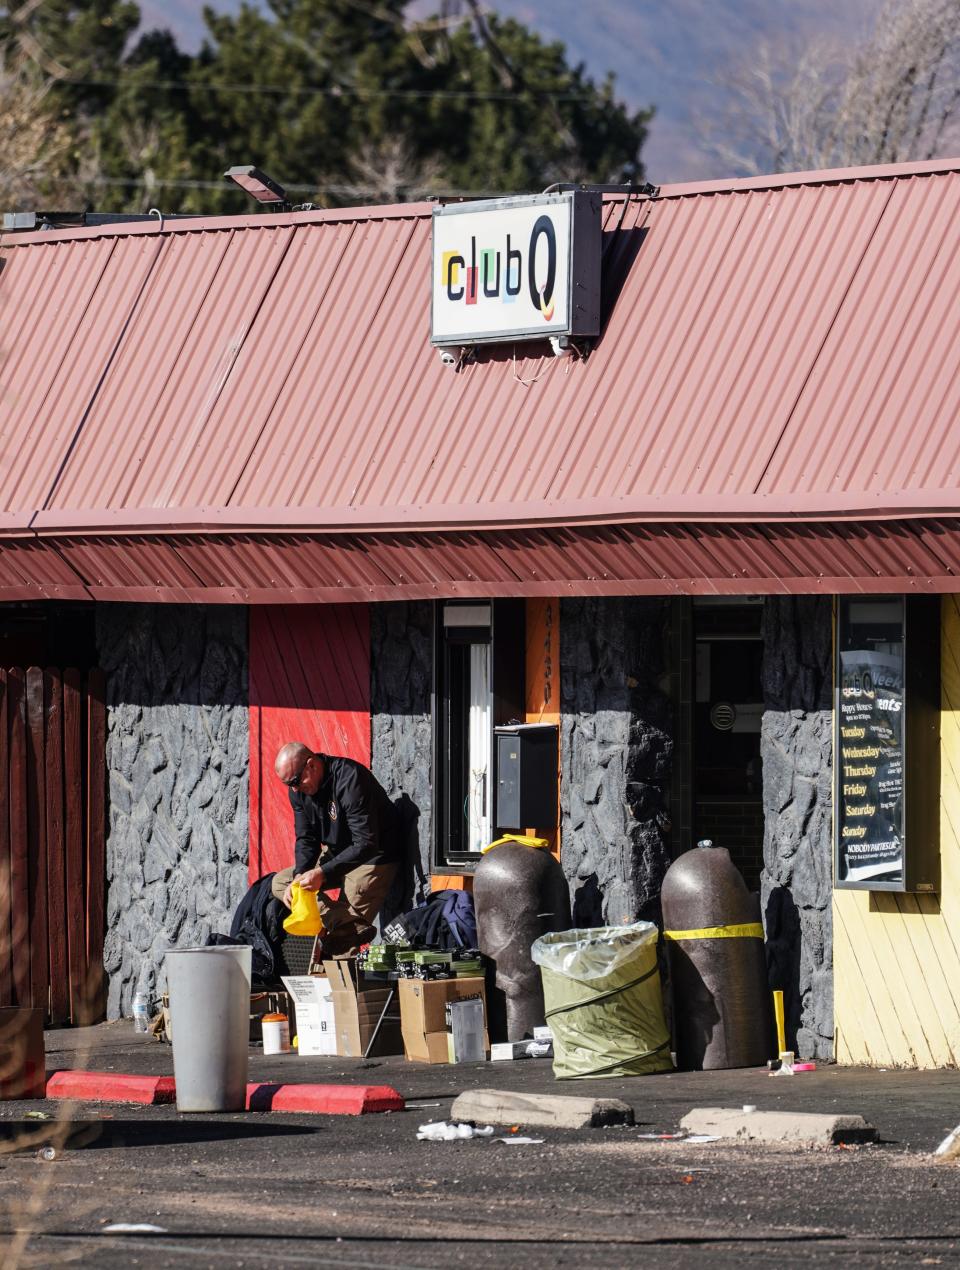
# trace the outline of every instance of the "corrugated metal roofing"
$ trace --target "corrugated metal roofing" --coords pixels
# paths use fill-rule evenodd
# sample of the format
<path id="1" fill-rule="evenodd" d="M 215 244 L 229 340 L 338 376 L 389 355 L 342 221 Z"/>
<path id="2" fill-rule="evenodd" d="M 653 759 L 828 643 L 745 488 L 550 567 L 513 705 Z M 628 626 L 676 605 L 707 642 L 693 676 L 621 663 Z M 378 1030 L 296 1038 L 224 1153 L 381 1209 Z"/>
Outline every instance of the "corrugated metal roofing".
<path id="1" fill-rule="evenodd" d="M 959 161 L 664 189 L 658 198 L 608 203 L 604 241 L 604 331 L 588 359 L 554 358 L 538 347 L 485 349 L 453 374 L 429 345 L 429 205 L 118 226 L 7 238 L 0 252 L 0 531 L 37 534 L 76 585 L 116 592 L 151 586 L 186 596 L 218 584 L 256 595 L 331 587 L 358 592 L 487 584 L 538 586 L 576 560 L 584 582 L 595 545 L 583 534 L 561 541 L 535 531 L 593 525 L 677 525 L 676 536 L 646 541 L 640 571 L 625 564 L 626 543 L 606 545 L 596 585 L 646 577 L 690 589 L 699 577 L 766 576 L 775 558 L 795 589 L 816 587 L 817 576 L 859 577 L 857 564 L 830 565 L 838 533 L 761 550 L 741 529 L 726 568 L 704 565 L 709 537 L 682 528 L 698 522 L 746 526 L 796 519 L 826 524 L 960 517 L 960 346 Z M 886 539 L 871 530 L 862 552 L 877 551 L 882 577 L 952 576 L 929 565 L 924 533 Z M 293 532 L 312 542 L 308 573 L 282 546 Z"/>
<path id="2" fill-rule="evenodd" d="M 154 602 L 293 603 L 378 601 L 403 598 L 657 594 L 843 593 L 960 592 L 960 520 L 911 519 L 907 521 L 825 525 L 783 522 L 766 525 L 608 525 L 387 535 L 250 534 L 58 536 L 15 545 L 0 539 L 0 599 L 89 598 Z"/>

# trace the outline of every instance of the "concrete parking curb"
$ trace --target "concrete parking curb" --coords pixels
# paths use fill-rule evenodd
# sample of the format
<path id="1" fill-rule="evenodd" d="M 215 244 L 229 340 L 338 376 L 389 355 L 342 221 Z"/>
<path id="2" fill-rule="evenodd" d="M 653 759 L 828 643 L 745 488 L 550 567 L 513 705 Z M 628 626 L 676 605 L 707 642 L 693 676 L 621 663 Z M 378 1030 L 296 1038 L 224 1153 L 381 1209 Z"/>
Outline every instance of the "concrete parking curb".
<path id="1" fill-rule="evenodd" d="M 254 1111 L 299 1112 L 344 1115 L 356 1115 L 405 1110 L 405 1099 L 390 1086 L 364 1086 L 301 1084 L 278 1084 L 258 1083 L 247 1085 L 247 1109 Z"/>
<path id="2" fill-rule="evenodd" d="M 64 1070 L 56 1072 L 48 1078 L 46 1085 L 46 1098 L 51 1099 L 104 1102 L 121 1102 L 145 1105 L 169 1104 L 175 1102 L 175 1083 L 173 1077 L 160 1077 L 104 1072 Z"/>
<path id="3" fill-rule="evenodd" d="M 710 1135 L 742 1141 L 801 1146 L 819 1146 L 877 1141 L 877 1130 L 860 1115 L 842 1115 L 802 1112 L 745 1110 L 713 1107 L 692 1109 L 680 1122 L 681 1127 L 691 1133 Z"/>
<path id="4" fill-rule="evenodd" d="M 576 1129 L 609 1125 L 632 1125 L 634 1121 L 633 1107 L 619 1100 L 557 1095 L 531 1095 L 514 1092 L 487 1089 L 463 1093 L 453 1101 L 450 1116 L 451 1120 L 485 1123 Z"/>
<path id="5" fill-rule="evenodd" d="M 339 1115 L 355 1115 L 404 1110 L 405 1100 L 390 1086 L 299 1084 L 272 1084 L 260 1082 L 246 1085 L 246 1110 L 258 1112 L 290 1112 Z M 154 1105 L 173 1104 L 177 1098 L 174 1077 L 143 1076 L 117 1073 L 67 1070 L 55 1073 L 47 1079 L 46 1097 L 50 1099 Z"/>

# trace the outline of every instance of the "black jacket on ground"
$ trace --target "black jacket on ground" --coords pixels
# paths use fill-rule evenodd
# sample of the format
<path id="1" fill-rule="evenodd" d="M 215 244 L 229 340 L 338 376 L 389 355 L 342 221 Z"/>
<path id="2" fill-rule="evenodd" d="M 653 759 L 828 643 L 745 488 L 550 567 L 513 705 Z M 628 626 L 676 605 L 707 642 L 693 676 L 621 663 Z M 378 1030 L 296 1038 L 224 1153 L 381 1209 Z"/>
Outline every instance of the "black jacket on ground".
<path id="1" fill-rule="evenodd" d="M 358 865 L 399 863 L 400 845 L 394 808 L 388 795 L 367 767 L 351 758 L 320 755 L 325 767 L 324 779 L 315 796 L 291 789 L 289 796 L 294 811 L 296 835 L 295 875 L 315 867 L 325 846 L 328 850 L 322 861 L 325 887 L 340 885 L 343 875 Z"/>

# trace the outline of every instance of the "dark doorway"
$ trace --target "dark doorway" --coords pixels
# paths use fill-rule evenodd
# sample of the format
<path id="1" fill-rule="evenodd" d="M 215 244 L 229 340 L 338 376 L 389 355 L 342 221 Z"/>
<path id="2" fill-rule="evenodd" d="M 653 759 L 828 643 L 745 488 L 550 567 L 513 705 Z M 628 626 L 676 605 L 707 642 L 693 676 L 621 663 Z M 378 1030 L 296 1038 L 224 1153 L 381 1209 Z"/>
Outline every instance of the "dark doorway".
<path id="1" fill-rule="evenodd" d="M 758 889 L 762 867 L 763 821 L 760 733 L 763 708 L 762 687 L 762 597 L 738 600 L 707 598 L 693 601 L 692 788 L 694 842 L 706 838 L 727 849 L 751 890 Z"/>

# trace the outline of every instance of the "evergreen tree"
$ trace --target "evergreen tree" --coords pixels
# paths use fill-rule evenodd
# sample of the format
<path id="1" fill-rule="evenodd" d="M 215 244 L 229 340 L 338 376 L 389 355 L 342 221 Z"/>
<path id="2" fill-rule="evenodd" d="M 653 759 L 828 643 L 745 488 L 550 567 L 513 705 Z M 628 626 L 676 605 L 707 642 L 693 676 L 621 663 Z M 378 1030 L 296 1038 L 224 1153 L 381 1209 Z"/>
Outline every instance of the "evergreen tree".
<path id="1" fill-rule="evenodd" d="M 8 94 L 11 81 L 28 87 L 66 141 L 51 152 L 31 182 L 7 196 L 13 204 L 35 207 L 44 201 L 60 206 L 80 206 L 92 198 L 99 202 L 102 194 L 87 187 L 85 178 L 99 168 L 97 130 L 112 106 L 124 68 L 124 50 L 140 19 L 138 6 L 130 0 L 15 0 L 0 6 L 0 67 L 6 72 L 0 86 Z"/>
<path id="2" fill-rule="evenodd" d="M 519 22 L 485 17 L 471 0 L 466 17 L 443 15 L 411 23 L 408 0 L 267 0 L 267 10 L 245 3 L 233 14 L 204 10 L 207 38 L 196 56 L 182 53 L 169 33 L 151 32 L 132 42 L 139 14 L 128 0 L 28 0 L 28 11 L 0 7 L 0 42 L 23 49 L 73 132 L 73 173 L 84 200 L 101 208 L 206 212 L 251 211 L 251 201 L 221 178 L 227 165 L 255 162 L 287 187 L 293 201 L 331 205 L 400 200 L 438 193 L 530 192 L 560 180 L 642 180 L 641 150 L 651 111 L 631 112 L 616 100 L 612 79 L 596 85 L 580 66 L 571 66 L 561 43 L 546 43 Z"/>
<path id="3" fill-rule="evenodd" d="M 569 67 L 562 44 L 547 44 L 515 20 L 404 23 L 405 0 L 368 4 L 353 0 L 270 0 L 270 16 L 246 6 L 234 17 L 205 12 L 211 38 L 196 61 L 191 99 L 195 169 L 210 172 L 232 163 L 253 161 L 286 184 L 299 187 L 297 198 L 331 204 L 447 192 L 533 191 L 557 180 L 641 180 L 640 153 L 651 112 L 631 113 L 615 100 L 612 79 L 597 87 L 580 67 Z M 218 209 L 237 205 L 226 190 L 216 201 Z"/>

